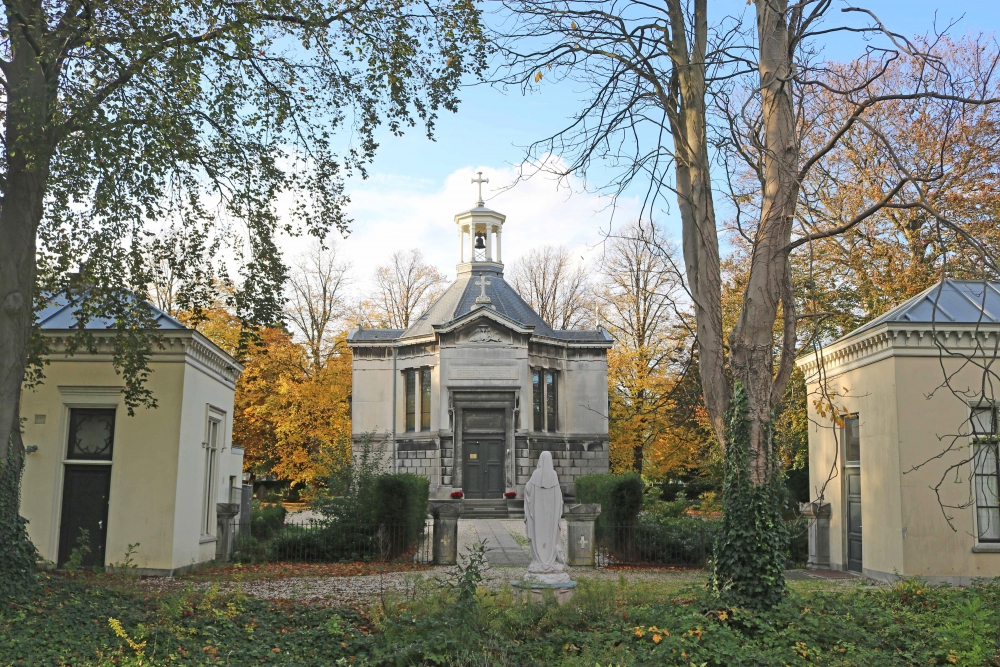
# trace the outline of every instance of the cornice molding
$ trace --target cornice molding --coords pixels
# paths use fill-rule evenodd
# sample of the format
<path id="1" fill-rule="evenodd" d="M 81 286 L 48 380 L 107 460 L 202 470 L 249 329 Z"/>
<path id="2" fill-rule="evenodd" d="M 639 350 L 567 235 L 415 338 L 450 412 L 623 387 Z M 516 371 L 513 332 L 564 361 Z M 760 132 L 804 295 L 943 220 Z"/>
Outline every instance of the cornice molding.
<path id="1" fill-rule="evenodd" d="M 243 366 L 202 334 L 192 330 L 164 330 L 160 332 L 159 345 L 154 345 L 150 361 L 158 362 L 183 362 L 194 366 L 232 389 L 243 370 Z M 96 351 L 92 353 L 82 349 L 71 355 L 65 352 L 77 333 L 72 330 L 55 331 L 43 329 L 42 334 L 48 342 L 51 350 L 46 359 L 65 361 L 71 360 L 87 362 L 94 361 L 112 361 L 116 332 L 112 330 L 87 332 L 92 336 Z"/>
<path id="2" fill-rule="evenodd" d="M 1000 357 L 1000 323 L 913 323 L 892 321 L 884 323 L 857 336 L 839 340 L 819 350 L 800 356 L 795 362 L 808 379 L 816 374 L 822 361 L 825 374 L 832 375 L 843 373 L 892 357 L 917 357 L 960 356 L 985 358 Z"/>

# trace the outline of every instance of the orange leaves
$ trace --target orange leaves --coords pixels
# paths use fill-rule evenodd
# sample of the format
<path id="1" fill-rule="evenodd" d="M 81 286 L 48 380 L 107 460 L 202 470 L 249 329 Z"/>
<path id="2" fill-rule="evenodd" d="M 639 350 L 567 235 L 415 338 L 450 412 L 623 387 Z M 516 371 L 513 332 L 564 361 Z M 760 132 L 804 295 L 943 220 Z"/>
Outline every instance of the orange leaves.
<path id="1" fill-rule="evenodd" d="M 234 410 L 233 445 L 245 448 L 244 463 L 246 469 L 262 474 L 275 474 L 278 478 L 306 484 L 323 477 L 350 460 L 350 423 L 351 355 L 343 340 L 338 341 L 337 351 L 322 368 L 311 367 L 307 351 L 282 329 L 266 327 L 260 330 L 258 340 L 250 346 L 242 375 L 237 383 Z M 221 346 L 234 346 L 239 336 L 239 321 L 222 312 L 213 314 L 198 328 Z"/>

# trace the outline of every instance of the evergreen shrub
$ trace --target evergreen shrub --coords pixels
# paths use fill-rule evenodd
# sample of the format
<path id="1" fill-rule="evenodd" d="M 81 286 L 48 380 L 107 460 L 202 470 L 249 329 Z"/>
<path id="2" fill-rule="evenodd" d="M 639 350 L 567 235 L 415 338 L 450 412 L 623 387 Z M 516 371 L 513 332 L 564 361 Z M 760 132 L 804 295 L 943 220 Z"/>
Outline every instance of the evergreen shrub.
<path id="1" fill-rule="evenodd" d="M 378 476 L 375 483 L 377 508 L 375 517 L 377 525 L 388 527 L 389 550 L 392 557 L 400 555 L 413 545 L 422 533 L 426 519 L 429 499 L 429 481 L 425 478 L 408 473 Z"/>
<path id="2" fill-rule="evenodd" d="M 632 553 L 639 513 L 643 505 L 644 485 L 639 474 L 632 473 L 622 475 L 596 474 L 579 477 L 575 479 L 576 498 L 578 502 L 586 504 L 597 503 L 601 505 L 601 512 L 595 524 L 595 531 L 597 539 L 605 542 L 616 553 L 621 557 Z"/>

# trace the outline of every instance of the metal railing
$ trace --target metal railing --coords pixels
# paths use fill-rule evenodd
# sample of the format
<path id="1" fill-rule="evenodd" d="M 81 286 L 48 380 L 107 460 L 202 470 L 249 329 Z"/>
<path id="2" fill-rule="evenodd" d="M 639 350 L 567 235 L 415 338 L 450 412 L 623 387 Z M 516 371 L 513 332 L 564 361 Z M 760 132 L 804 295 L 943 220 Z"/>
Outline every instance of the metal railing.
<path id="1" fill-rule="evenodd" d="M 299 522 L 287 521 L 277 525 L 253 521 L 235 525 L 232 558 L 237 561 L 252 562 L 298 561 L 303 562 L 339 562 L 404 561 L 427 563 L 432 561 L 432 525 L 428 522 L 418 528 L 410 525 L 358 524 L 308 520 Z"/>
<path id="2" fill-rule="evenodd" d="M 669 566 L 691 568 L 706 568 L 711 559 L 716 532 L 720 524 L 718 520 L 683 519 L 659 523 L 640 521 L 629 525 L 597 526 L 595 538 L 595 565 L 599 567 L 610 566 Z M 787 563 L 791 567 L 804 564 L 808 557 L 808 521 L 803 518 L 787 520 L 790 538 Z"/>

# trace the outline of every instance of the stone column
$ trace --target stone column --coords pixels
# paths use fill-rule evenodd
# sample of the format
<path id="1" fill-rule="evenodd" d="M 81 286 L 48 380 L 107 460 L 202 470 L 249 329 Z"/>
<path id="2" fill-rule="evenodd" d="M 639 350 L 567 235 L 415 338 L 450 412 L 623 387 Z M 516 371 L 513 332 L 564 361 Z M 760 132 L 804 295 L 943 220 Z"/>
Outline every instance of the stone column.
<path id="1" fill-rule="evenodd" d="M 807 503 L 799 503 L 800 513 L 809 519 L 808 537 L 809 541 L 809 556 L 807 565 L 808 569 L 830 569 L 830 527 L 831 507 L 830 503 L 822 503 L 818 501 Z"/>
<path id="2" fill-rule="evenodd" d="M 470 222 L 468 229 L 469 240 L 468 247 L 469 255 L 467 261 L 471 262 L 475 261 L 475 225 Z"/>
<path id="3" fill-rule="evenodd" d="M 502 227 L 498 226 L 496 229 L 496 260 L 498 263 L 502 263 L 501 244 L 501 235 Z"/>
<path id="4" fill-rule="evenodd" d="M 567 564 L 573 566 L 595 566 L 595 547 L 594 543 L 595 531 L 595 522 L 601 511 L 601 504 L 576 504 L 565 506 L 563 515 L 567 522 L 568 540 Z"/>
<path id="5" fill-rule="evenodd" d="M 223 561 L 229 561 L 232 551 L 232 546 L 234 534 L 234 519 L 241 509 L 239 503 L 217 503 L 217 523 L 216 560 Z"/>
<path id="6" fill-rule="evenodd" d="M 458 557 L 458 544 L 457 525 L 462 506 L 458 503 L 433 503 L 432 507 L 433 523 L 433 563 L 437 565 L 456 565 Z"/>
<path id="7" fill-rule="evenodd" d="M 464 262 L 464 248 L 465 250 L 464 241 L 464 233 L 463 228 L 459 225 L 459 229 L 460 255 L 460 263 Z"/>

